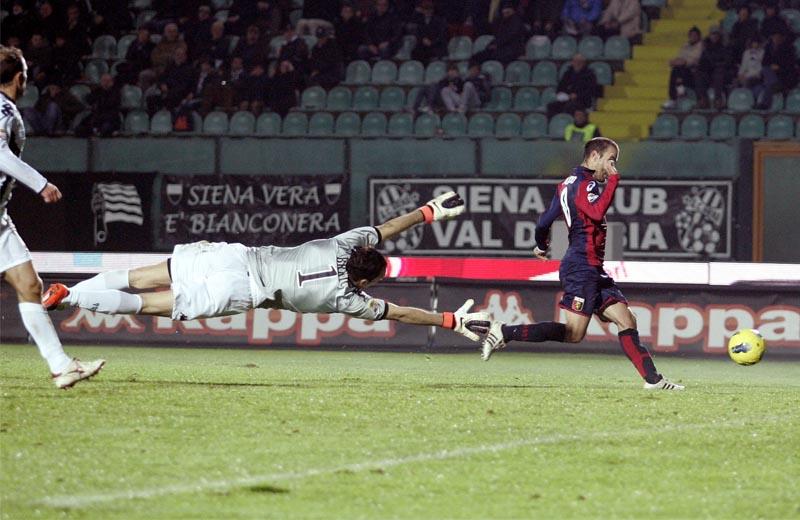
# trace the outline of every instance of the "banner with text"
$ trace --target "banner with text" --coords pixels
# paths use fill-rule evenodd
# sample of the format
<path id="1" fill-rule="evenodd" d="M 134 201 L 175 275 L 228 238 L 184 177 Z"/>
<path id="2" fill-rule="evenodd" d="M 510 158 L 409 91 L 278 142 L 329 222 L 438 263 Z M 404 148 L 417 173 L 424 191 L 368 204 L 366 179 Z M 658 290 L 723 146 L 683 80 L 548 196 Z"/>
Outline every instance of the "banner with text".
<path id="1" fill-rule="evenodd" d="M 466 202 L 467 213 L 458 219 L 434 223 L 430 226 L 417 226 L 384 243 L 384 252 L 391 254 L 416 255 L 511 255 L 530 256 L 534 243 L 535 221 L 547 208 L 556 192 L 557 183 L 552 180 L 465 178 L 404 179 L 370 178 L 370 216 L 372 224 L 378 224 L 418 207 L 432 198 L 451 190 L 457 191 Z M 728 181 L 685 180 L 665 181 L 626 179 L 618 186 L 607 220 L 622 222 L 625 228 L 624 256 L 631 259 L 642 258 L 729 259 L 732 253 L 732 183 Z"/>
<path id="2" fill-rule="evenodd" d="M 200 240 L 238 242 L 248 245 L 260 245 L 295 246 L 310 240 L 333 236 L 349 228 L 349 189 L 344 176 L 284 176 L 278 177 L 237 175 L 213 176 L 174 176 L 166 175 L 161 177 L 159 226 L 157 232 L 158 248 L 169 248 L 177 244 L 193 242 Z"/>

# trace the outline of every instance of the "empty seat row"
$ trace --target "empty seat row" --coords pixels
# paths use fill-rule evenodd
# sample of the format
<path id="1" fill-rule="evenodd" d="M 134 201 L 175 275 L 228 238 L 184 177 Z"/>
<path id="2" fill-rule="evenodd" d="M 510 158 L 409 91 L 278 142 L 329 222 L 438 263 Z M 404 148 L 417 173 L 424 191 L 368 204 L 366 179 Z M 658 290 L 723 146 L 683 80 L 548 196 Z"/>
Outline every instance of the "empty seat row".
<path id="1" fill-rule="evenodd" d="M 557 36 L 551 43 L 547 36 L 532 36 L 526 44 L 525 58 L 535 60 L 548 59 L 569 60 L 578 52 L 590 60 L 597 59 L 624 60 L 630 57 L 631 50 L 629 41 L 625 38 L 620 36 L 613 36 L 604 42 L 601 38 L 594 36 L 585 36 L 579 41 L 568 35 Z M 457 36 L 450 39 L 448 46 L 448 59 L 453 60 L 468 60 L 475 54 L 485 49 L 494 38 L 488 35 L 479 36 L 474 42 L 469 37 L 463 36 Z"/>
<path id="2" fill-rule="evenodd" d="M 796 136 L 800 139 L 800 121 L 787 115 L 781 114 L 770 117 L 766 124 L 764 118 L 756 114 L 748 114 L 742 117 L 737 124 L 736 119 L 731 114 L 720 114 L 716 116 L 709 122 L 704 116 L 697 114 L 689 115 L 679 122 L 678 118 L 671 114 L 660 114 L 651 128 L 651 137 L 655 139 L 704 139 L 708 137 L 715 139 L 729 139 L 737 136 L 742 138 L 759 139 L 765 137 L 769 139 L 791 139 Z"/>

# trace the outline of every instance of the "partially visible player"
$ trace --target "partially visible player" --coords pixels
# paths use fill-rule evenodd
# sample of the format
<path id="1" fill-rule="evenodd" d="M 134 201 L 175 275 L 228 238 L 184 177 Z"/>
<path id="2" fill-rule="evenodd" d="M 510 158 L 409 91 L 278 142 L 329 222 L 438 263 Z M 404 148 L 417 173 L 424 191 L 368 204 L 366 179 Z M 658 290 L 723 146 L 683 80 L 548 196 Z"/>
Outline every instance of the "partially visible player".
<path id="1" fill-rule="evenodd" d="M 455 192 L 449 192 L 430 201 L 423 207 L 374 227 L 360 227 L 328 239 L 314 240 L 295 247 L 247 247 L 241 244 L 199 242 L 176 246 L 169 260 L 137 269 L 106 272 L 68 288 L 61 284 L 53 284 L 43 296 L 43 303 L 49 310 L 63 304 L 110 314 L 139 314 L 169 317 L 175 320 L 189 320 L 242 313 L 257 307 L 288 310 L 304 313 L 343 313 L 353 317 L 371 320 L 389 319 L 411 324 L 449 328 L 476 342 L 480 338 L 470 328 L 479 327 L 485 331 L 489 325 L 489 314 L 484 312 L 468 313 L 473 301 L 469 300 L 455 312 L 431 312 L 416 308 L 400 306 L 368 296 L 363 291 L 383 279 L 387 265 L 386 259 L 374 248 L 384 239 L 389 239 L 417 224 L 454 218 L 465 211 L 465 204 Z M 162 288 L 167 290 L 131 294 L 122 290 L 131 289 L 148 290 Z"/>
<path id="2" fill-rule="evenodd" d="M 560 265 L 559 276 L 564 293 L 559 306 L 568 311 L 566 323 L 548 322 L 520 325 L 506 325 L 498 321 L 492 323 L 482 347 L 482 358 L 487 361 L 494 351 L 503 348 L 508 341 L 544 342 L 549 341 L 576 343 L 584 338 L 593 313 L 603 321 L 615 323 L 619 331 L 618 336 L 623 350 L 645 381 L 644 389 L 683 390 L 683 386 L 671 382 L 657 372 L 650 353 L 640 341 L 635 317 L 630 310 L 623 294 L 603 268 L 606 234 L 606 213 L 611 204 L 620 177 L 616 167 L 620 147 L 611 139 L 600 137 L 586 142 L 582 163 L 560 184 L 549 208 L 540 218 L 536 226 L 534 255 L 542 259 L 547 259 L 550 228 L 556 219 L 563 215 L 569 230 L 569 247 Z M 606 187 L 600 190 L 602 182 Z"/>
<path id="3" fill-rule="evenodd" d="M 60 190 L 19 158 L 25 143 L 25 131 L 23 122 L 15 103 L 25 90 L 27 77 L 27 65 L 21 51 L 15 48 L 0 46 L 0 273 L 15 290 L 18 298 L 18 305 L 24 326 L 36 344 L 42 356 L 47 362 L 56 387 L 64 389 L 96 374 L 105 364 L 104 360 L 82 362 L 65 354 L 55 329 L 46 311 L 41 304 L 42 282 L 33 266 L 29 251 L 17 232 L 6 210 L 14 184 L 18 181 L 40 195 L 45 203 L 54 203 L 61 199 Z"/>

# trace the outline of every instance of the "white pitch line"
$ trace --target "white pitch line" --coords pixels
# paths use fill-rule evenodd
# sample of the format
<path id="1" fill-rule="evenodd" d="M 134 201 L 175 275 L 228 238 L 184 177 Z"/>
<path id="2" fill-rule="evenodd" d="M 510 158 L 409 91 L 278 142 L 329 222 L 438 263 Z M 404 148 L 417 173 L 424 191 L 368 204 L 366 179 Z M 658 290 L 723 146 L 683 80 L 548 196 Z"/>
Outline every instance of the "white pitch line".
<path id="1" fill-rule="evenodd" d="M 368 461 L 325 468 L 313 468 L 302 471 L 274 473 L 210 481 L 204 480 L 189 484 L 177 484 L 109 493 L 47 497 L 33 503 L 54 508 L 81 508 L 96 504 L 122 500 L 149 499 L 162 496 L 213 491 L 221 491 L 239 487 L 253 486 L 270 482 L 302 479 L 341 472 L 359 472 L 372 469 L 385 468 L 420 462 L 437 461 L 471 456 L 486 453 L 493 453 L 523 447 L 574 441 L 599 440 L 607 438 L 633 437 L 641 435 L 652 435 L 655 429 L 650 428 L 621 432 L 592 432 L 584 434 L 554 435 L 515 440 L 502 443 L 475 446 L 420 453 L 403 457 Z M 713 428 L 743 427 L 746 423 L 739 421 L 720 423 L 687 424 L 657 428 L 656 433 Z M 757 419 L 762 423 L 768 420 L 782 420 L 781 416 Z"/>

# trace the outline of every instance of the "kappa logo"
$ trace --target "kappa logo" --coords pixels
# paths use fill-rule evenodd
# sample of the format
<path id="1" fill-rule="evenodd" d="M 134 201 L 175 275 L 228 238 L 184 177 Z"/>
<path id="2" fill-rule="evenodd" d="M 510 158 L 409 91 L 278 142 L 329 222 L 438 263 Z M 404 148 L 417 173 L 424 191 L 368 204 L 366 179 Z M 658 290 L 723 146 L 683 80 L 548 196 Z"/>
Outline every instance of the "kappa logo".
<path id="1" fill-rule="evenodd" d="M 482 306 L 475 309 L 475 312 L 480 311 L 485 311 L 489 313 L 492 319 L 508 323 L 521 324 L 529 324 L 534 322 L 532 311 L 525 307 L 521 296 L 515 292 L 506 293 L 498 290 L 492 290 L 487 292 Z"/>
<path id="2" fill-rule="evenodd" d="M 582 311 L 584 307 L 585 301 L 585 299 L 580 297 L 574 297 L 573 299 L 571 308 L 575 311 Z"/>

